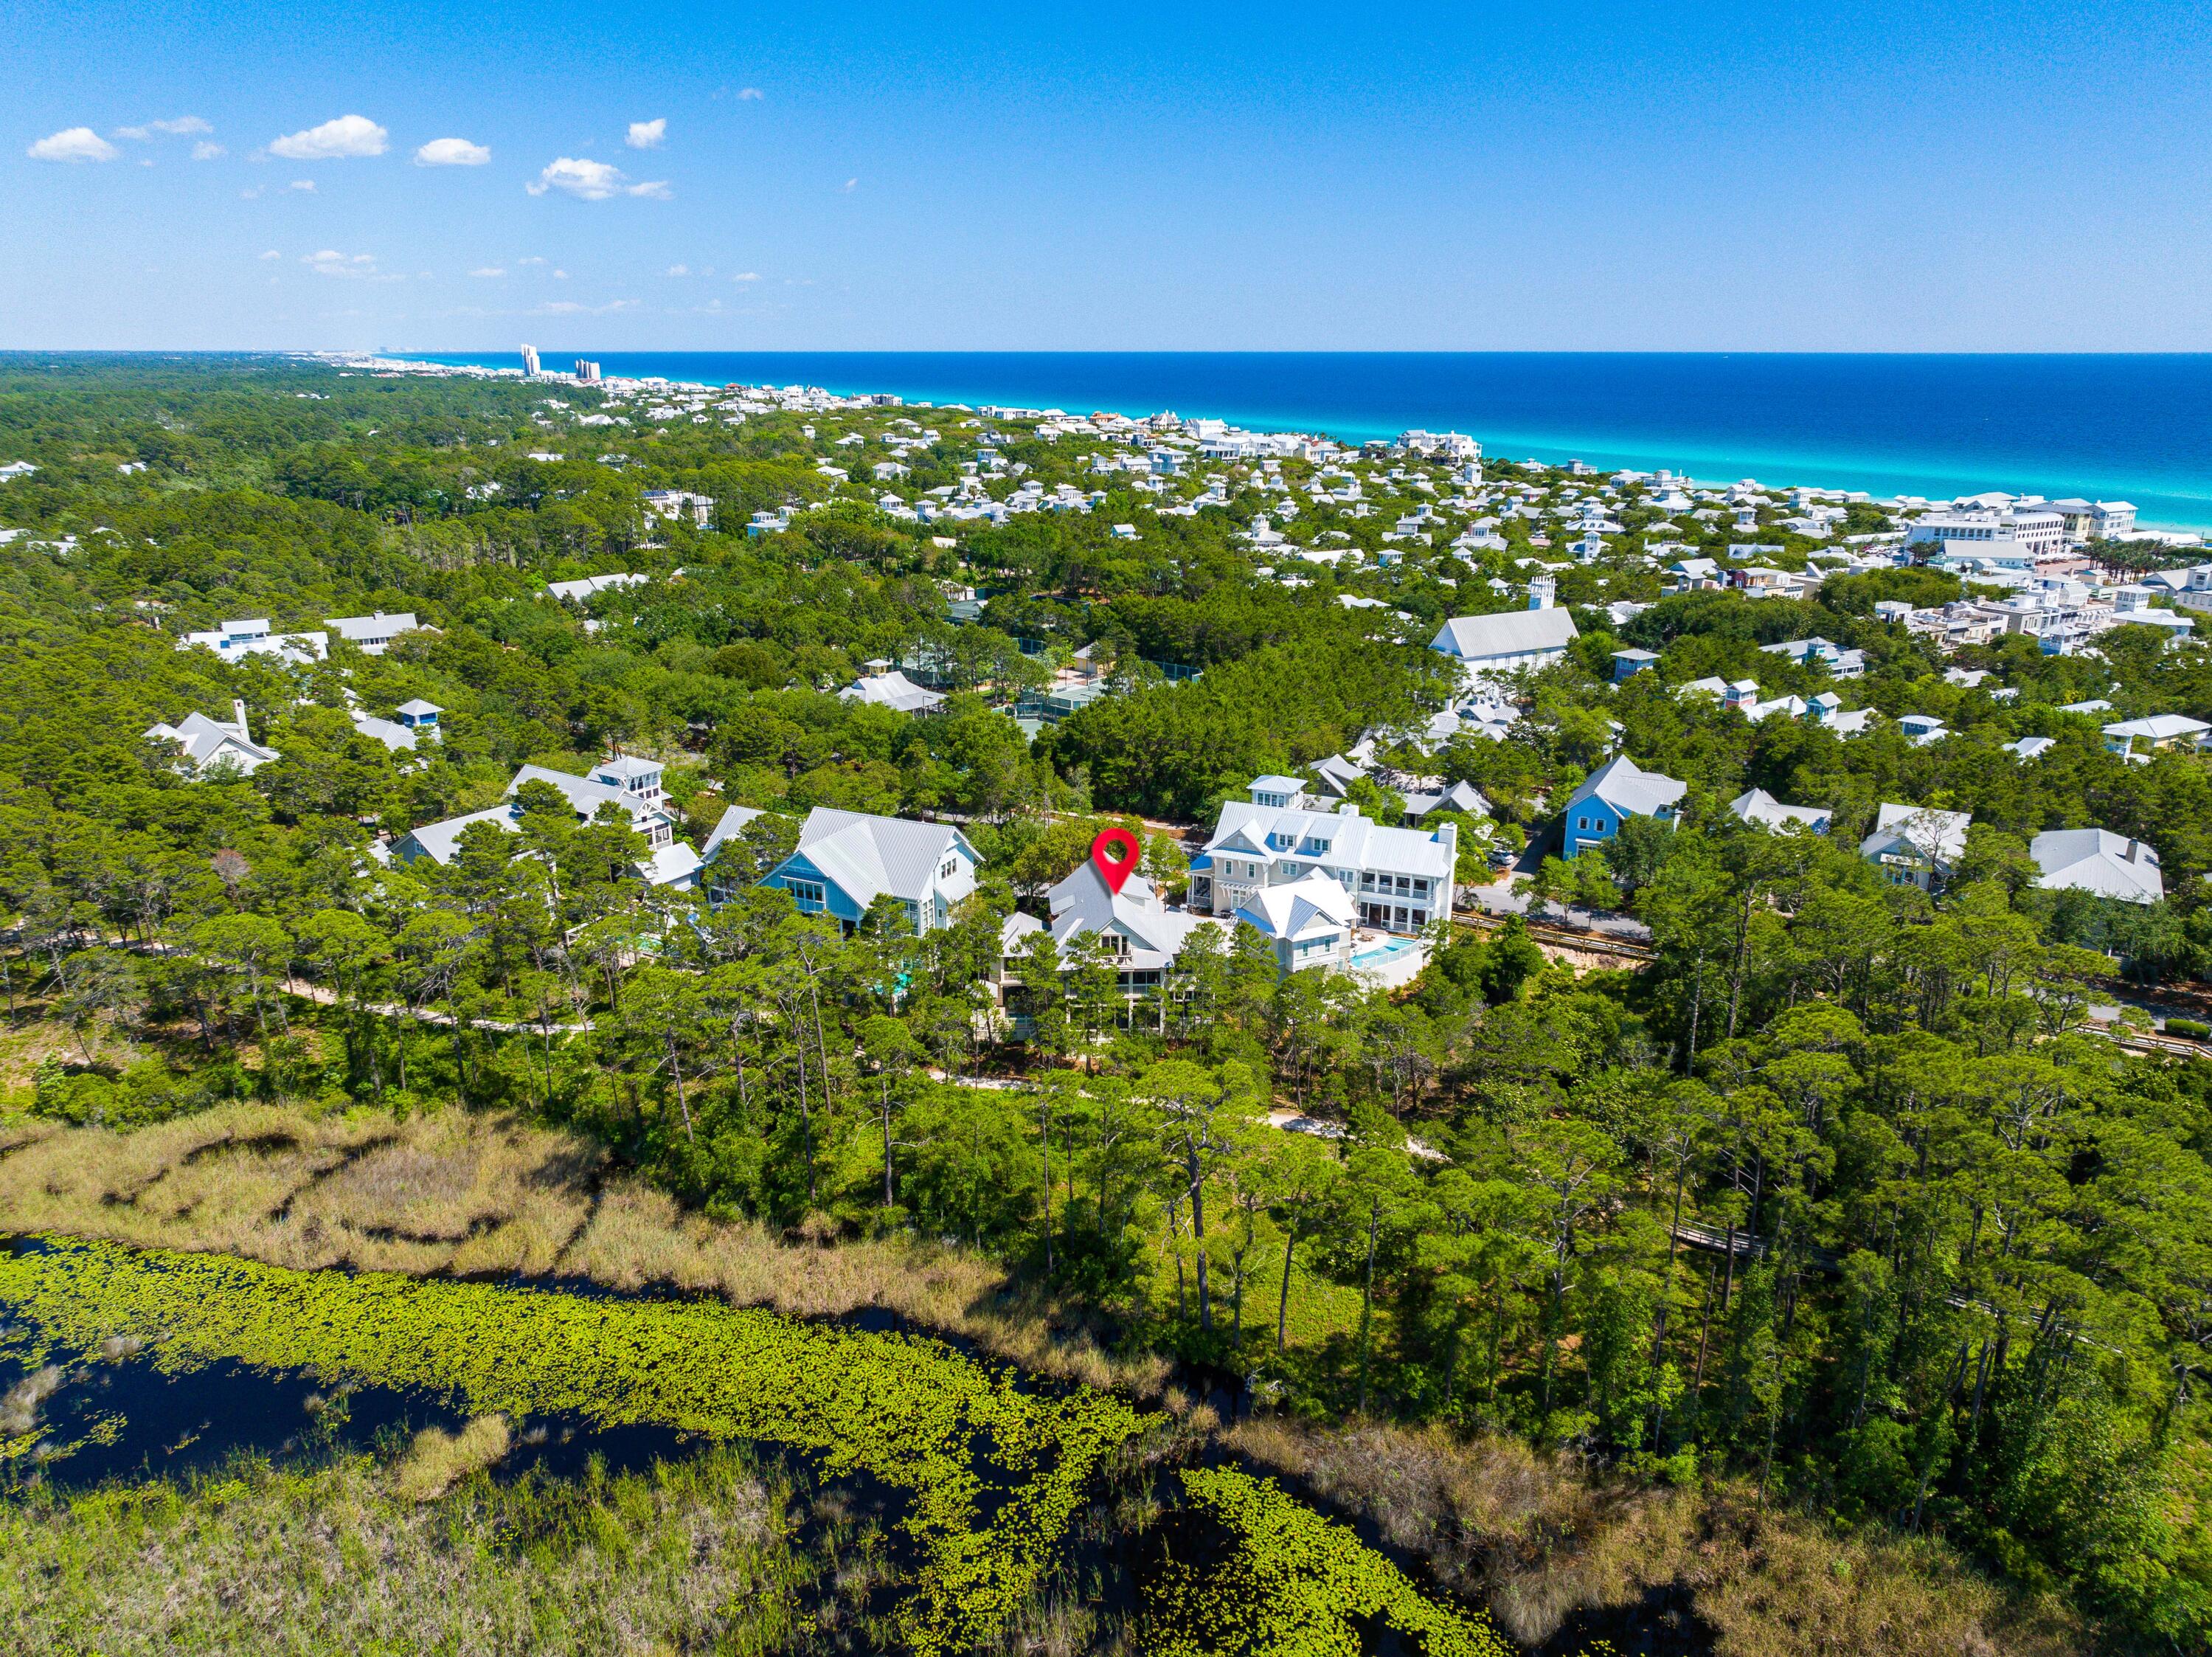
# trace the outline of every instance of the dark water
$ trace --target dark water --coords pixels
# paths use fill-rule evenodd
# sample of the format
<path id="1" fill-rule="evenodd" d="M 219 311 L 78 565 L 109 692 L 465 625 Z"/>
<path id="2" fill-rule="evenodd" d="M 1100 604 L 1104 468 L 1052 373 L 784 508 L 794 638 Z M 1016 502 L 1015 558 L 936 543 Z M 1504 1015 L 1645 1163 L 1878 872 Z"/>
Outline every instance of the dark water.
<path id="1" fill-rule="evenodd" d="M 434 1426 L 454 1432 L 467 1422 L 468 1413 L 433 1395 L 376 1386 L 331 1386 L 302 1370 L 263 1370 L 228 1359 L 189 1370 L 165 1371 L 142 1355 L 65 1365 L 67 1379 L 40 1410 L 47 1445 L 62 1453 L 24 1458 L 0 1473 L 0 1482 L 33 1471 L 60 1489 L 85 1489 L 111 1479 L 175 1477 L 220 1466 L 240 1453 L 281 1459 L 325 1449 L 370 1449 Z M 596 1455 L 611 1472 L 637 1471 L 688 1453 L 701 1441 L 653 1424 L 603 1427 L 578 1418 L 545 1417 L 521 1423 L 501 1477 L 535 1469 L 554 1477 L 576 1477 Z M 18 1355 L 0 1357 L 0 1395 L 30 1372 Z M 108 1442 L 82 1442 L 99 1422 L 120 1418 Z"/>
<path id="2" fill-rule="evenodd" d="M 2133 501 L 2146 525 L 2212 528 L 2212 354 L 1969 355 L 1498 353 L 609 352 L 540 347 L 549 370 L 592 356 L 608 375 L 652 376 L 707 383 L 809 384 L 839 393 L 890 392 L 910 399 L 1146 414 L 1160 411 L 1365 441 L 1416 427 L 1472 434 L 1492 456 L 1675 470 L 1704 479 L 1829 486 L 1942 497 L 1990 490 Z M 398 353 L 426 361 L 519 367 L 514 354 Z"/>

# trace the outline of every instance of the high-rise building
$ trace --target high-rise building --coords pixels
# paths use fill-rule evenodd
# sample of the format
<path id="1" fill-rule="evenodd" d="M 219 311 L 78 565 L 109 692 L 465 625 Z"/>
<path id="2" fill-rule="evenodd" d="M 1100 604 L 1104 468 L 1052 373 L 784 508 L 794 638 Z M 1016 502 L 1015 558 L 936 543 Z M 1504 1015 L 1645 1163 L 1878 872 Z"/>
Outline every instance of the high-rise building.
<path id="1" fill-rule="evenodd" d="M 525 344 L 520 349 L 526 378 L 535 378 L 540 372 L 540 363 L 538 353 L 532 345 Z"/>
<path id="2" fill-rule="evenodd" d="M 586 359 L 577 359 L 574 367 L 575 377 L 580 381 L 598 381 L 602 378 L 599 362 Z"/>

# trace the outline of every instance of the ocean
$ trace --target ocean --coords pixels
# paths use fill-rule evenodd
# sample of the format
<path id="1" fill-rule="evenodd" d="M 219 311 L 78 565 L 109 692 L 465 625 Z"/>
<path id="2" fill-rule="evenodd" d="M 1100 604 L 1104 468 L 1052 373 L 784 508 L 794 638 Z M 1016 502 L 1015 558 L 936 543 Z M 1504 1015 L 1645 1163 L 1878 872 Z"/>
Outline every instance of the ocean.
<path id="1" fill-rule="evenodd" d="M 1493 353 L 624 352 L 540 348 L 547 369 L 594 356 L 606 375 L 722 383 L 811 384 L 841 393 L 884 391 L 916 400 L 1218 417 L 1255 429 L 1310 430 L 1356 442 L 1418 427 L 1474 435 L 1491 458 L 1582 460 L 1602 469 L 1668 467 L 1703 481 L 1757 480 L 1942 497 L 1987 490 L 2133 501 L 2145 526 L 2212 531 L 2212 355 L 1948 355 Z M 514 367 L 518 355 L 392 352 L 419 361 Z"/>

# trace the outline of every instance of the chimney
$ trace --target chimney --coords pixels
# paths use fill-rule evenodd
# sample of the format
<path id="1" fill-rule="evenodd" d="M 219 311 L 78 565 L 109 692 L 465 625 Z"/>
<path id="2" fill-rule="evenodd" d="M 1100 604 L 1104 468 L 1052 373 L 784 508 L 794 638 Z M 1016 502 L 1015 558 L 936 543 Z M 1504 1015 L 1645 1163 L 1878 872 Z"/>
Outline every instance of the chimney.
<path id="1" fill-rule="evenodd" d="M 2124 856 L 2126 861 L 2131 863 L 2136 862 L 2140 843 L 2138 839 L 2131 838 L 2128 842 Z"/>
<path id="2" fill-rule="evenodd" d="M 234 722 L 240 738 L 251 740 L 248 731 L 246 705 L 242 699 L 234 699 Z"/>

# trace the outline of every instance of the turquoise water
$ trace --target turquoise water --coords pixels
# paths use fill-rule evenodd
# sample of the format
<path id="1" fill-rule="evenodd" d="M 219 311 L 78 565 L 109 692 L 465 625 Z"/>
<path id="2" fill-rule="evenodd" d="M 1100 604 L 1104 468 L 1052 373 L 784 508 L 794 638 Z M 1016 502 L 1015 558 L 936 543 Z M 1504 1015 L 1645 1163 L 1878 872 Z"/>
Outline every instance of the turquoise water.
<path id="1" fill-rule="evenodd" d="M 1355 964 L 1371 964 L 1389 959 L 1420 947 L 1420 940 L 1408 937 L 1394 937 L 1382 943 L 1354 951 L 1352 959 Z"/>
<path id="2" fill-rule="evenodd" d="M 1676 470 L 1702 479 L 1821 485 L 1941 497 L 1988 490 L 2133 501 L 2147 525 L 2212 530 L 2212 355 L 1893 355 L 1486 353 L 629 353 L 540 348 L 548 369 L 594 356 L 606 374 L 701 381 L 817 385 L 838 393 L 889 392 L 915 400 L 1214 417 L 1258 428 L 1313 430 L 1357 442 L 1416 427 L 1468 432 L 1493 456 Z M 517 366 L 514 354 L 428 355 L 417 360 Z"/>

